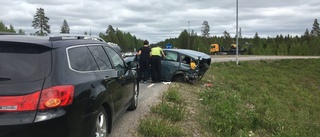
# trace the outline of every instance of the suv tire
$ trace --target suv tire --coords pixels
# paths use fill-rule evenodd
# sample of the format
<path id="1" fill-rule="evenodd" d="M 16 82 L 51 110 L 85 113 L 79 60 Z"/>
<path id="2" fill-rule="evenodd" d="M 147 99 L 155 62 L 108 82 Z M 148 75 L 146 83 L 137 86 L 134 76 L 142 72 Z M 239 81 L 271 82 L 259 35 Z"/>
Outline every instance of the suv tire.
<path id="1" fill-rule="evenodd" d="M 96 125 L 95 132 L 95 137 L 107 137 L 108 135 L 107 128 L 108 130 L 108 121 L 106 112 L 104 108 L 102 107 L 100 107 L 99 110 L 96 120 L 96 122 L 95 127 Z"/>
<path id="2" fill-rule="evenodd" d="M 133 96 L 131 100 L 131 104 L 128 109 L 130 111 L 132 111 L 136 109 L 138 105 L 138 98 L 139 92 L 139 88 L 137 84 L 137 82 L 135 82 L 134 85 L 133 92 Z"/>

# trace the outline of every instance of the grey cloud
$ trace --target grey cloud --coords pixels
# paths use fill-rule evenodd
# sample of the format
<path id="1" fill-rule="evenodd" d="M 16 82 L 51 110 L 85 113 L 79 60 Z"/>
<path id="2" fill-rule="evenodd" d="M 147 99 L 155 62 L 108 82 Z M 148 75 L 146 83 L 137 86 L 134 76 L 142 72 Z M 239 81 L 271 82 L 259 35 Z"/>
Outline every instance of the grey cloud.
<path id="1" fill-rule="evenodd" d="M 169 38 L 178 37 L 182 31 L 189 28 L 199 34 L 201 34 L 202 21 L 207 20 L 210 26 L 210 34 L 219 36 L 223 35 L 223 31 L 227 31 L 234 37 L 236 30 L 236 1 L 200 0 L 160 0 L 92 0 L 88 1 L 82 0 L 57 0 L 53 1 L 35 0 L 12 0 L 2 2 L 0 10 L 0 19 L 7 25 L 12 24 L 17 29 L 22 29 L 28 33 L 34 33 L 36 31 L 30 26 L 37 8 L 44 8 L 46 16 L 50 17 L 49 24 L 53 33 L 59 33 L 63 20 L 67 20 L 71 33 L 83 34 L 86 30 L 88 33 L 91 29 L 92 34 L 104 33 L 109 25 L 136 36 L 141 39 L 147 39 L 153 43 Z M 307 1 L 301 0 L 271 0 L 267 1 L 239 0 L 239 26 L 242 30 L 242 35 L 252 38 L 257 31 L 260 36 L 275 36 L 279 34 L 288 35 L 286 34 L 298 35 L 303 34 L 306 28 L 311 29 L 314 19 L 319 17 L 320 0 L 311 0 Z"/>

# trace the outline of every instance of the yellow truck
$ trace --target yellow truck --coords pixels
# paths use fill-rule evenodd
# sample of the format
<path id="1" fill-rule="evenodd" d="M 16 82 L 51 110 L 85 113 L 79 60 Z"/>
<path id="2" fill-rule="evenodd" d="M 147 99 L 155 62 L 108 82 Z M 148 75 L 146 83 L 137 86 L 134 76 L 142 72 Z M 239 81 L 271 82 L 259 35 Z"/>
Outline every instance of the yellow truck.
<path id="1" fill-rule="evenodd" d="M 218 44 L 214 43 L 216 44 L 211 44 L 210 47 L 210 54 L 217 55 L 236 55 L 236 49 L 237 45 L 235 44 L 231 44 L 229 49 L 226 49 Z M 247 49 L 243 49 L 239 48 L 238 50 L 238 54 L 244 54 L 242 53 L 247 51 Z"/>

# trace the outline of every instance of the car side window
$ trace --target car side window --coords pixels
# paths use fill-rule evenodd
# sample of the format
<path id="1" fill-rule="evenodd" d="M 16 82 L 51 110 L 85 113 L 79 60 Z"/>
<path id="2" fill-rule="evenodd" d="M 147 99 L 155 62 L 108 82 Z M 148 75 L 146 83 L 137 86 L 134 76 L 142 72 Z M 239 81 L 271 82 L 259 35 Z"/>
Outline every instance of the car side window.
<path id="1" fill-rule="evenodd" d="M 103 70 L 112 69 L 112 68 L 109 58 L 108 58 L 106 53 L 102 46 L 89 46 L 89 50 L 90 50 L 94 58 L 97 63 L 100 70 Z"/>
<path id="2" fill-rule="evenodd" d="M 166 56 L 164 59 L 164 60 L 171 61 L 178 61 L 178 53 L 174 52 L 166 51 L 164 51 Z"/>
<path id="3" fill-rule="evenodd" d="M 121 71 L 121 73 L 124 74 L 124 70 L 123 72 L 122 70 L 126 69 L 124 68 L 126 67 L 124 62 L 120 56 L 116 51 L 109 47 L 105 46 L 104 46 L 106 50 L 106 52 L 107 52 L 115 67 L 115 69 Z"/>
<path id="4" fill-rule="evenodd" d="M 191 59 L 189 56 L 185 55 L 182 54 L 181 57 L 182 63 L 186 64 L 190 64 L 192 60 Z"/>
<path id="5" fill-rule="evenodd" d="M 86 46 L 81 46 L 83 47 L 76 47 L 68 49 L 68 53 L 70 65 L 71 69 L 78 71 L 94 71 L 98 70 L 98 67 L 92 55 Z"/>

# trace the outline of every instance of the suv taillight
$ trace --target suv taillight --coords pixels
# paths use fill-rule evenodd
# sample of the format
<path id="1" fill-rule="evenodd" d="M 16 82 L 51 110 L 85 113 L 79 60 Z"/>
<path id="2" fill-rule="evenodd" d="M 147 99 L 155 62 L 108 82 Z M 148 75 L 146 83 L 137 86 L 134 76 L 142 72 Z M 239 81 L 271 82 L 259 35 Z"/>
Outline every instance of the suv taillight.
<path id="1" fill-rule="evenodd" d="M 40 94 L 40 91 L 30 94 L 21 96 L 4 96 L 0 97 L 0 112 L 7 112 L 24 111 L 29 111 L 36 110 L 37 108 L 39 98 Z"/>
<path id="2" fill-rule="evenodd" d="M 74 86 L 72 85 L 63 85 L 61 86 L 56 86 L 48 88 L 42 90 L 42 93 L 40 91 L 35 92 L 31 94 L 19 96 L 1 96 L 0 99 L 0 112 L 7 112 L 26 111 L 33 111 L 37 109 L 38 103 L 39 105 L 38 109 L 43 110 L 45 109 L 58 107 L 70 105 L 73 101 L 74 93 Z M 41 102 L 39 104 L 39 100 L 40 93 L 41 93 L 40 101 Z"/>
<path id="3" fill-rule="evenodd" d="M 61 86 L 56 86 L 52 87 L 42 90 L 39 106 L 39 109 L 42 110 L 49 108 L 53 108 L 58 107 L 70 105 L 73 101 L 74 93 L 74 86 L 70 85 L 63 85 Z"/>

